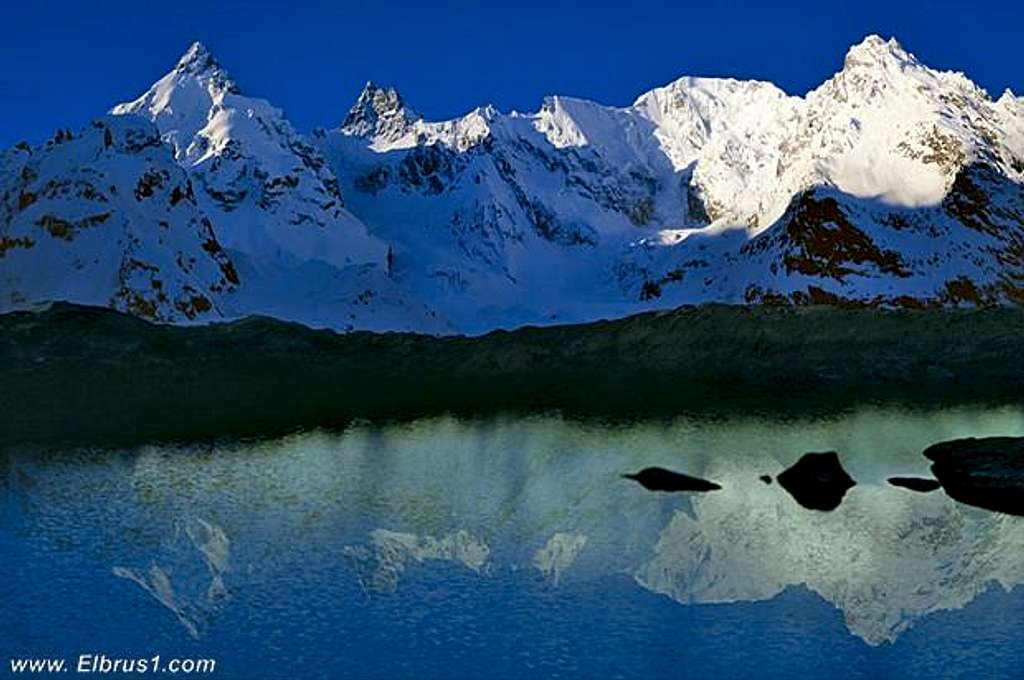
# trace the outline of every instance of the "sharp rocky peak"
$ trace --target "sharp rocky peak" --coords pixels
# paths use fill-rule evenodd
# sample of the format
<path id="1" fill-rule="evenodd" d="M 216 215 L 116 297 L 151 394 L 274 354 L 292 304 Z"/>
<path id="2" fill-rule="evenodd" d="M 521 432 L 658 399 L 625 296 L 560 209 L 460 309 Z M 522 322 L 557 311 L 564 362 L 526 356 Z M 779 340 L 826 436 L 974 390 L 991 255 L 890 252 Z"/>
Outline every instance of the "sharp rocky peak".
<path id="1" fill-rule="evenodd" d="M 189 47 L 176 64 L 173 70 L 175 74 L 196 77 L 211 82 L 219 89 L 236 94 L 240 93 L 239 88 L 219 62 L 203 43 L 196 41 Z"/>
<path id="2" fill-rule="evenodd" d="M 870 35 L 848 50 L 841 70 L 807 95 L 810 100 L 823 97 L 830 107 L 834 100 L 853 103 L 857 106 L 875 106 L 879 97 L 890 99 L 901 99 L 906 102 L 937 96 L 938 91 L 947 85 L 946 75 L 929 68 L 908 52 L 894 39 L 886 40 L 877 35 Z"/>
<path id="3" fill-rule="evenodd" d="M 342 130 L 348 134 L 366 137 L 394 137 L 403 134 L 408 126 L 419 118 L 407 105 L 395 88 L 378 85 L 372 81 L 368 81 L 342 124 Z"/>

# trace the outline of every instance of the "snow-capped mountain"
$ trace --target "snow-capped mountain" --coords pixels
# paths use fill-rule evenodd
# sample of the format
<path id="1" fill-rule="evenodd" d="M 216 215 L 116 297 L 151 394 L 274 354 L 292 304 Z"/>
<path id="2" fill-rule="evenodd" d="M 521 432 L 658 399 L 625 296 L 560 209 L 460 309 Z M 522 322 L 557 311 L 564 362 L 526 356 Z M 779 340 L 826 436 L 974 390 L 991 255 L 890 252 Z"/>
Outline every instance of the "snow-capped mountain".
<path id="1" fill-rule="evenodd" d="M 174 68 L 134 102 L 114 106 L 112 114 L 138 114 L 152 120 L 166 142 L 172 146 L 176 160 L 193 176 L 202 208 L 214 215 L 225 246 L 261 259 L 302 262 L 317 260 L 342 266 L 356 262 L 384 262 L 385 245 L 368 235 L 362 224 L 346 211 L 337 181 L 320 156 L 267 101 L 243 96 L 238 86 L 201 44 L 193 44 Z"/>
<path id="2" fill-rule="evenodd" d="M 0 308 L 9 309 L 39 300 L 54 299 L 109 306 L 157 321 L 178 321 L 221 317 L 226 300 L 239 286 L 239 277 L 206 216 L 197 208 L 192 182 L 174 160 L 153 126 L 142 119 L 107 116 L 77 133 L 62 131 L 40 148 L 18 147 L 0 156 L 2 202 L 0 206 L 0 286 L 3 292 Z"/>
<path id="3" fill-rule="evenodd" d="M 703 282 L 705 295 L 713 299 L 752 302 L 884 303 L 902 305 L 1019 302 L 1024 168 L 1024 139 L 1020 134 L 1020 101 L 1008 93 L 996 102 L 960 73 L 939 73 L 922 65 L 895 42 L 871 36 L 848 52 L 842 71 L 802 99 L 779 100 L 774 116 L 757 126 L 773 131 L 767 143 L 746 143 L 730 131 L 711 139 L 697 157 L 694 180 L 716 225 L 746 224 L 745 234 L 719 258 L 695 263 L 700 251 L 715 249 L 714 228 L 700 232 L 661 233 L 657 244 L 681 245 L 677 249 L 649 248 L 641 271 L 661 278 L 643 281 L 651 295 L 671 286 L 675 296 L 696 298 L 694 278 Z M 728 195 L 746 197 L 726 203 Z"/>
<path id="4" fill-rule="evenodd" d="M 337 180 L 318 151 L 293 129 L 282 113 L 264 100 L 244 96 L 236 83 L 202 44 L 194 43 L 170 72 L 134 101 L 113 107 L 112 114 L 145 116 L 155 124 L 177 160 L 193 180 L 197 203 L 216 226 L 217 234 L 235 262 L 244 282 L 226 310 L 234 316 L 258 313 L 334 328 L 449 330 L 438 315 L 395 286 L 387 273 L 387 245 L 367 232 L 366 227 L 345 208 Z"/>
<path id="5" fill-rule="evenodd" d="M 573 145 L 564 140 L 573 133 L 556 127 L 571 121 L 566 109 L 585 115 L 611 133 L 623 130 L 630 122 L 616 111 L 585 102 L 551 98 L 536 115 L 500 114 L 492 108 L 478 109 L 457 120 L 430 124 L 415 116 L 394 91 L 368 84 L 340 130 L 314 131 L 314 139 L 337 172 L 352 209 L 374 233 L 392 245 L 395 277 L 434 302 L 462 329 L 470 331 L 554 320 L 585 320 L 637 310 L 638 297 L 622 290 L 611 280 L 616 261 L 642 233 L 686 205 L 671 191 L 659 191 L 659 180 L 652 168 L 638 164 L 624 167 L 611 154 L 610 146 Z"/>
<path id="6" fill-rule="evenodd" d="M 568 97 L 549 96 L 535 113 L 503 113 L 485 106 L 452 121 L 426 122 L 395 90 L 369 83 L 337 127 L 302 136 L 265 100 L 247 97 L 202 45 L 193 45 L 175 67 L 137 100 L 114 107 L 113 114 L 148 117 L 191 183 L 197 211 L 206 218 L 240 280 L 215 308 L 227 316 L 262 313 L 328 327 L 476 332 L 531 323 L 584 321 L 688 303 L 841 304 L 903 306 L 1024 303 L 1024 101 L 1007 91 L 996 101 L 962 74 L 930 70 L 894 41 L 871 36 L 850 49 L 838 73 L 805 96 L 791 96 L 768 82 L 686 77 L 643 94 L 629 107 L 611 107 Z M 54 295 L 54 289 L 22 285 L 8 307 Z M 16 161 L 5 161 L 4 184 L 13 186 Z M 5 216 L 4 238 L 22 238 Z"/>

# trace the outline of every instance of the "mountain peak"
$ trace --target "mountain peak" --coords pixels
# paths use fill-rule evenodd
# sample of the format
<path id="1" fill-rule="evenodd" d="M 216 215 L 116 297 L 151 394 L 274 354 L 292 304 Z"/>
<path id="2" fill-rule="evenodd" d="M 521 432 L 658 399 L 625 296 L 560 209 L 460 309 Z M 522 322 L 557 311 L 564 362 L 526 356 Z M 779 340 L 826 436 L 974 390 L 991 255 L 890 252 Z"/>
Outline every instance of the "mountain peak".
<path id="1" fill-rule="evenodd" d="M 861 66 L 875 66 L 894 62 L 900 65 L 907 65 L 917 63 L 915 58 L 903 48 L 901 44 L 894 38 L 887 40 L 876 34 L 869 34 L 861 42 L 849 47 L 844 63 L 844 70 Z"/>
<path id="2" fill-rule="evenodd" d="M 177 63 L 176 68 L 184 70 L 188 69 L 191 65 L 212 60 L 213 58 L 207 47 L 200 41 L 194 41 L 184 53 Z"/>
<path id="3" fill-rule="evenodd" d="M 341 128 L 344 132 L 353 136 L 396 138 L 405 132 L 409 125 L 419 118 L 412 110 L 408 108 L 400 94 L 393 87 L 381 86 L 371 81 L 367 81 L 356 102 L 350 110 Z"/>
<path id="4" fill-rule="evenodd" d="M 209 50 L 202 42 L 194 41 L 174 66 L 173 72 L 182 75 L 189 75 L 211 81 L 220 89 L 237 94 L 239 90 L 237 84 L 232 80 L 227 72 Z"/>

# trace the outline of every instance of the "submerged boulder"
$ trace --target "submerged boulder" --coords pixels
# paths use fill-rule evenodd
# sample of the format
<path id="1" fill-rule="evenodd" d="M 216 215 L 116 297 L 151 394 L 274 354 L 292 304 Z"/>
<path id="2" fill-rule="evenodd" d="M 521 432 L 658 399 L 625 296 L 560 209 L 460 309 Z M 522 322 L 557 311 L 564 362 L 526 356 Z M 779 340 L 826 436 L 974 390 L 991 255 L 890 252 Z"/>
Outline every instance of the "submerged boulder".
<path id="1" fill-rule="evenodd" d="M 924 451 L 924 456 L 933 461 L 932 471 L 948 495 L 959 502 L 999 512 L 1024 516 L 1024 437 L 988 437 L 959 439 L 939 443 L 931 446 Z"/>
<path id="2" fill-rule="evenodd" d="M 846 492 L 857 483 L 843 469 L 836 452 L 824 452 L 820 453 L 806 453 L 795 464 L 778 475 L 776 480 L 802 507 L 822 511 L 832 511 L 839 506 Z"/>
<path id="3" fill-rule="evenodd" d="M 664 491 L 668 492 L 687 491 L 704 492 L 722 489 L 719 484 L 706 480 L 675 472 L 659 467 L 648 467 L 636 473 L 623 475 L 624 478 L 631 479 L 638 482 L 645 488 L 652 491 Z"/>

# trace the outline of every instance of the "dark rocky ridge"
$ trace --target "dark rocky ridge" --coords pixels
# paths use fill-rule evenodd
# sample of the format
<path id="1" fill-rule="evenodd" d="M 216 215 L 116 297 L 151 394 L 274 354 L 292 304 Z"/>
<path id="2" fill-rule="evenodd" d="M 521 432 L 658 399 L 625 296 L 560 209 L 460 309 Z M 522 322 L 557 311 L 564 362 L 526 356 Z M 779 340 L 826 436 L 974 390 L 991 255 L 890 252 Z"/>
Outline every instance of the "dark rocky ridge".
<path id="1" fill-rule="evenodd" d="M 785 309 L 703 306 L 584 325 L 497 332 L 477 338 L 361 333 L 340 334 L 264 318 L 195 327 L 158 326 L 107 309 L 55 304 L 41 311 L 11 313 L 0 317 L 0 443 L 117 442 L 276 435 L 311 427 L 342 427 L 355 418 L 402 419 L 444 413 L 464 415 L 558 411 L 570 416 L 623 420 L 693 414 L 713 417 L 735 413 L 814 415 L 872 403 L 915 405 L 1024 403 L 1024 311 L 1011 309 L 886 311 L 825 308 Z"/>

